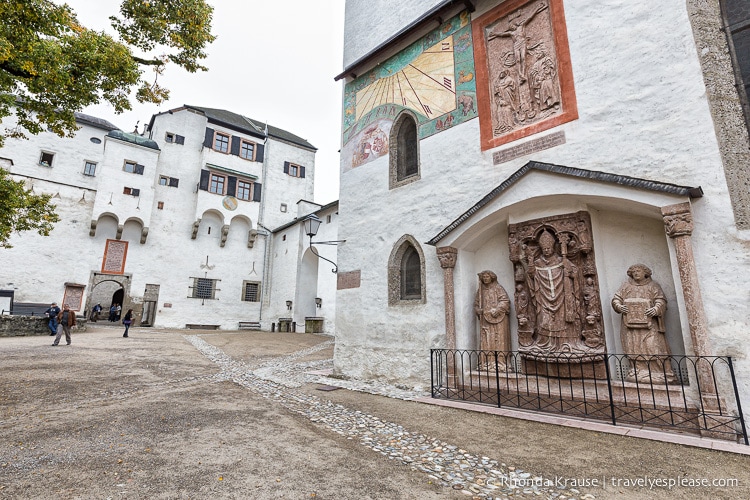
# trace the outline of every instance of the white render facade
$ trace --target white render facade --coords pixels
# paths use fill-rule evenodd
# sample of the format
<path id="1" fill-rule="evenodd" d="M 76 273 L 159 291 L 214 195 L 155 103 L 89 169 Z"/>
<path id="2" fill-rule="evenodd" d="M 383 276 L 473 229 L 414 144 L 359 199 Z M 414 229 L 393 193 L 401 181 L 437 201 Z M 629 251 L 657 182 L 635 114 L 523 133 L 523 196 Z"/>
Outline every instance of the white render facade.
<path id="1" fill-rule="evenodd" d="M 583 211 L 590 213 L 608 353 L 620 353 L 619 318 L 609 304 L 632 263 L 648 264 L 667 297 L 667 339 L 674 354 L 693 354 L 694 297 L 685 298 L 675 240 L 665 233 L 665 209 L 686 205 L 692 218 L 691 242 L 709 351 L 701 354 L 733 357 L 741 400 L 750 403 L 750 346 L 743 337 L 750 329 L 750 205 L 747 192 L 748 138 L 724 38 L 702 36 L 721 23 L 718 1 L 705 3 L 681 0 L 617 2 L 604 4 L 592 1 L 564 1 L 564 15 L 577 117 L 499 145 L 482 147 L 482 106 L 475 117 L 418 140 L 418 178 L 394 188 L 390 182 L 395 136 L 391 135 L 390 152 L 353 167 L 352 159 L 342 155 L 339 237 L 347 241 L 338 249 L 339 274 L 359 277 L 354 286 L 338 287 L 335 372 L 344 376 L 383 380 L 427 389 L 430 383 L 430 348 L 479 349 L 479 335 L 474 306 L 478 272 L 492 270 L 513 299 L 514 268 L 509 258 L 509 224 Z M 484 0 L 469 2 L 475 10 L 460 15 L 467 2 L 429 1 L 400 2 L 385 0 L 367 3 L 347 1 L 343 79 L 348 87 L 383 67 L 393 69 L 398 57 L 411 51 L 417 42 L 449 31 L 452 15 L 471 25 L 506 2 Z M 389 270 L 403 242 L 410 241 L 423 258 L 422 297 L 416 300 L 388 301 L 394 285 Z M 445 273 L 435 249 L 448 246 L 458 251 L 452 272 L 454 325 L 446 312 Z M 346 148 L 347 116 L 360 116 L 352 104 L 359 96 L 345 91 L 343 152 Z M 514 350 L 518 347 L 515 307 L 511 306 L 511 334 Z M 554 144 L 539 145 L 538 138 L 554 137 Z M 668 192 L 666 185 L 686 187 L 682 192 Z M 643 181 L 628 185 L 625 177 Z M 475 52 L 475 66 L 483 64 Z M 520 9 L 529 3 L 514 2 Z"/>
<path id="2" fill-rule="evenodd" d="M 138 326 L 184 328 L 193 325 L 236 330 L 241 323 L 270 330 L 279 317 L 267 312 L 281 310 L 273 301 L 273 285 L 267 278 L 273 265 L 274 228 L 291 224 L 322 206 L 310 203 L 307 213 L 297 209 L 299 200 L 313 199 L 316 148 L 298 136 L 229 111 L 189 106 L 154 115 L 143 134 L 125 134 L 107 121 L 79 114 L 79 129 L 73 138 L 61 138 L 47 131 L 28 140 L 8 139 L 0 154 L 14 179 L 23 181 L 37 193 L 49 193 L 62 220 L 47 238 L 33 233 L 18 233 L 11 238 L 12 249 L 3 249 L 0 289 L 13 290 L 15 302 L 66 302 L 81 314 L 99 303 L 106 309 L 114 302 L 135 310 Z M 290 272 L 279 285 L 294 290 L 299 277 Z M 331 332 L 334 324 L 332 302 L 325 318 Z M 41 163 L 44 153 L 53 155 L 50 166 Z M 305 316 L 300 316 L 299 332 L 304 330 Z M 281 266 L 296 269 L 296 260 Z M 313 298 L 320 295 L 318 290 L 307 290 Z M 280 260 L 298 258 L 284 253 Z"/>

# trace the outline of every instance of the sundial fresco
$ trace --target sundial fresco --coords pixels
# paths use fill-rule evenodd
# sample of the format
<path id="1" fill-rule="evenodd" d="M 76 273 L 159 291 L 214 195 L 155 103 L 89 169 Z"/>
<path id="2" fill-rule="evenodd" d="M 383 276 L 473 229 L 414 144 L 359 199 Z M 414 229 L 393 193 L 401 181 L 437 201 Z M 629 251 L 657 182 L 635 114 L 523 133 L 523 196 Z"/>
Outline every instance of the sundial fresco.
<path id="1" fill-rule="evenodd" d="M 456 109 L 453 48 L 453 39 L 450 37 L 430 47 L 411 62 L 390 76 L 379 79 L 356 93 L 357 112 L 357 120 L 379 106 L 390 104 L 401 105 L 429 118 L 447 113 Z"/>
<path id="2" fill-rule="evenodd" d="M 468 12 L 464 12 L 445 22 L 437 29 L 372 70 L 346 85 L 345 89 L 343 127 L 344 157 L 348 159 L 346 170 L 362 165 L 387 154 L 390 130 L 396 116 L 405 109 L 412 111 L 419 121 L 419 137 L 424 138 L 477 116 L 472 37 Z"/>

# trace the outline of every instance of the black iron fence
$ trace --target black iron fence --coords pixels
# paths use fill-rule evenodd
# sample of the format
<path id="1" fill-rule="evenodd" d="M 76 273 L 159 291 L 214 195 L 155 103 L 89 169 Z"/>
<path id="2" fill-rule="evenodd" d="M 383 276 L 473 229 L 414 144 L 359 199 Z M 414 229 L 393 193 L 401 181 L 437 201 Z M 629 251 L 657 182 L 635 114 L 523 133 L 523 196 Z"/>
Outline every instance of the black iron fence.
<path id="1" fill-rule="evenodd" d="M 675 355 L 667 356 L 612 354 L 583 355 L 568 353 L 543 353 L 432 349 L 431 354 L 431 390 L 433 398 L 447 399 L 606 421 L 614 425 L 626 424 L 684 431 L 749 444 L 731 357 L 687 356 Z"/>

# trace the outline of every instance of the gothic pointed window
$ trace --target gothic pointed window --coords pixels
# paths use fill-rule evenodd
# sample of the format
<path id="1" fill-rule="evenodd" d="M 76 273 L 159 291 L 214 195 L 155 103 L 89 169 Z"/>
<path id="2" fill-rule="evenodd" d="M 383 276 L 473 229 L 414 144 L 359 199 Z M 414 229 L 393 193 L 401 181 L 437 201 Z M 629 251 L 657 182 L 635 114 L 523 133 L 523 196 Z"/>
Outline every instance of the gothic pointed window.
<path id="1" fill-rule="evenodd" d="M 407 112 L 402 112 L 395 121 L 391 131 L 389 152 L 390 156 L 390 174 L 389 185 L 390 189 L 404 185 L 419 179 L 420 177 L 419 154 L 418 124 L 416 118 Z"/>
<path id="2" fill-rule="evenodd" d="M 401 300 L 418 299 L 421 297 L 421 265 L 419 255 L 414 248 L 410 246 L 404 254 L 401 264 Z"/>
<path id="3" fill-rule="evenodd" d="M 424 256 L 418 242 L 411 235 L 405 235 L 396 243 L 389 259 L 388 275 L 389 305 L 405 305 L 422 304 L 426 302 L 425 279 L 425 265 Z"/>

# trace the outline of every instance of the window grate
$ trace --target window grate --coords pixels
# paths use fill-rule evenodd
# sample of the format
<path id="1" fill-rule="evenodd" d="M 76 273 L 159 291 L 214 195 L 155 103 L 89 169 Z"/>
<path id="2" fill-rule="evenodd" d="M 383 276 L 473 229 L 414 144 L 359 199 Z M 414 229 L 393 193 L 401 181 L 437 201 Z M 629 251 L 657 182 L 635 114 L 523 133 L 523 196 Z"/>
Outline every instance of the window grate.
<path id="1" fill-rule="evenodd" d="M 221 280 L 216 279 L 193 277 L 193 285 L 191 286 L 192 292 L 190 298 L 206 299 L 213 300 L 216 298 L 216 292 L 219 291 L 216 284 Z"/>
<path id="2" fill-rule="evenodd" d="M 259 283 L 252 283 L 245 283 L 245 287 L 243 297 L 243 301 L 254 302 L 259 302 L 258 294 L 259 290 Z"/>

